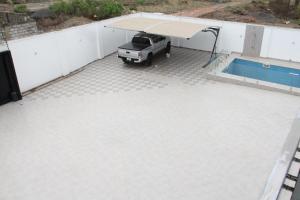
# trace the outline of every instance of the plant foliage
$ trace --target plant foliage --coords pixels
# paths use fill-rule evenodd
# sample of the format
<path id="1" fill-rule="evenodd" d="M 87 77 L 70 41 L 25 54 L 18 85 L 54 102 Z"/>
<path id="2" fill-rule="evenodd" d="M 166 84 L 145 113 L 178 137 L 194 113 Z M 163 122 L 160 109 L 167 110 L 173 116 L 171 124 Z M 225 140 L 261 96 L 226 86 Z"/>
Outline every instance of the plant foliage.
<path id="1" fill-rule="evenodd" d="M 67 2 L 65 1 L 60 1 L 55 3 L 48 8 L 53 12 L 58 15 L 84 16 L 85 17 L 96 19 L 102 19 L 121 15 L 124 9 L 122 4 L 118 1 L 114 0 L 71 0 Z"/>
<path id="2" fill-rule="evenodd" d="M 29 10 L 27 10 L 27 6 L 23 4 L 18 4 L 20 5 L 16 5 L 14 8 L 14 11 L 17 13 L 25 13 Z"/>

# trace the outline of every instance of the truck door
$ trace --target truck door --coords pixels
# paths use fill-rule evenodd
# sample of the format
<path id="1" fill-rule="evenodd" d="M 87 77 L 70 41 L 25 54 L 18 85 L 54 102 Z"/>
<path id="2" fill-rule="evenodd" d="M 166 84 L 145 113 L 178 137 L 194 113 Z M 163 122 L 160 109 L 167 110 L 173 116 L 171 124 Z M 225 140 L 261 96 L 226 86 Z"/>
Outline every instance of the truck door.
<path id="1" fill-rule="evenodd" d="M 163 50 L 166 46 L 165 42 L 166 38 L 161 36 L 160 38 L 159 36 L 159 51 Z"/>
<path id="2" fill-rule="evenodd" d="M 158 37 L 156 37 L 152 39 L 153 43 L 153 53 L 156 54 L 159 50 L 159 42 Z"/>

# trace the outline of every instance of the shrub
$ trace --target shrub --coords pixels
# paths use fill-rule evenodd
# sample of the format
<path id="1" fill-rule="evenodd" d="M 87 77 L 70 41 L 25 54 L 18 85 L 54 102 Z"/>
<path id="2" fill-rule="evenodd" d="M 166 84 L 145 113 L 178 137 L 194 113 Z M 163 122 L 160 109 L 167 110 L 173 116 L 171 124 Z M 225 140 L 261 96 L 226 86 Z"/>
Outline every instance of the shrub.
<path id="1" fill-rule="evenodd" d="M 121 15 L 124 9 L 122 5 L 122 4 L 117 1 L 113 0 L 72 0 L 69 2 L 61 1 L 55 3 L 49 7 L 50 11 L 54 12 L 57 15 L 66 14 L 64 15 L 69 15 L 84 16 L 90 18 L 94 18 L 99 19 L 111 17 Z"/>
<path id="2" fill-rule="evenodd" d="M 117 16 L 121 15 L 124 9 L 122 5 L 122 4 L 117 1 L 113 0 L 104 0 L 100 2 L 100 5 L 97 13 L 96 14 L 98 18 L 108 18 L 110 17 Z"/>
<path id="3" fill-rule="evenodd" d="M 71 13 L 72 9 L 70 4 L 64 1 L 60 1 L 58 2 L 57 2 L 53 4 L 49 7 L 49 10 L 58 15 L 63 14 L 73 14 Z"/>
<path id="4" fill-rule="evenodd" d="M 55 3 L 49 7 L 50 11 L 51 11 L 58 15 L 63 14 L 68 15 L 72 15 L 81 16 L 90 17 L 90 16 L 95 8 L 95 5 L 91 2 L 95 2 L 94 0 L 90 1 L 86 0 L 73 0 L 69 2 L 61 1 Z"/>
<path id="5" fill-rule="evenodd" d="M 241 6 L 230 6 L 225 8 L 227 9 L 225 10 L 229 11 L 234 14 L 240 15 L 244 15 L 246 14 L 246 10 L 245 7 Z"/>
<path id="6" fill-rule="evenodd" d="M 145 2 L 145 0 L 136 0 L 136 4 L 138 4 L 143 5 Z"/>
<path id="7" fill-rule="evenodd" d="M 89 7 L 88 11 L 89 15 L 95 15 L 96 11 L 98 8 L 100 4 L 100 1 L 98 0 L 86 0 L 86 1 L 89 6 Z"/>
<path id="8" fill-rule="evenodd" d="M 84 16 L 89 17 L 90 13 L 91 15 L 90 10 L 91 8 L 87 1 L 83 0 L 73 0 L 70 2 L 71 14 L 73 15 L 80 16 Z"/>
<path id="9" fill-rule="evenodd" d="M 16 5 L 14 8 L 14 11 L 17 13 L 26 13 L 27 11 L 27 6 L 23 4 L 18 4 L 20 5 Z"/>
<path id="10" fill-rule="evenodd" d="M 300 19 L 296 19 L 292 21 L 294 22 L 292 23 L 298 24 L 296 25 L 300 25 Z"/>

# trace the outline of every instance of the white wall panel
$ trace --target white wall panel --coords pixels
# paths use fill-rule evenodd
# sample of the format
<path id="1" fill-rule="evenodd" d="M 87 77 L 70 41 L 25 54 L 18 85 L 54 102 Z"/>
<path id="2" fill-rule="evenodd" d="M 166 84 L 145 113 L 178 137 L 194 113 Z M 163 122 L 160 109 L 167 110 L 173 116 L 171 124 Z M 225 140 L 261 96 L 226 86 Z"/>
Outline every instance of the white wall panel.
<path id="1" fill-rule="evenodd" d="M 104 26 L 99 29 L 100 31 L 100 41 L 102 41 L 102 47 L 103 55 L 106 56 L 116 51 L 118 47 L 125 43 L 126 43 L 126 31 L 112 28 L 104 27 Z"/>
<path id="2" fill-rule="evenodd" d="M 56 33 L 51 33 L 47 34 L 44 34 L 32 37 L 30 37 L 18 40 L 10 41 L 9 45 L 12 55 L 21 91 L 23 92 L 29 90 L 33 88 L 41 85 L 58 77 L 62 75 L 61 65 L 57 49 Z"/>
<path id="3" fill-rule="evenodd" d="M 76 27 L 64 30 L 57 33 L 56 36 L 58 46 L 58 50 L 60 54 L 60 57 L 64 73 L 67 74 L 98 59 L 97 50 L 97 39 L 96 24 L 92 23 L 84 26 Z"/>
<path id="4" fill-rule="evenodd" d="M 288 60 L 299 62 L 300 62 L 300 30 L 293 29 L 281 28 L 268 27 L 265 32 L 264 34 L 262 50 L 261 55 L 263 57 L 268 57 L 277 59 Z"/>
<path id="5" fill-rule="evenodd" d="M 265 27 L 264 32 L 262 43 L 260 56 L 263 57 L 269 57 L 269 53 L 270 45 L 272 41 L 272 28 L 268 27 Z"/>
<path id="6" fill-rule="evenodd" d="M 246 28 L 246 24 L 233 23 L 227 22 L 223 22 L 221 30 L 219 39 L 218 52 L 225 51 L 242 53 L 243 49 L 245 34 Z"/>

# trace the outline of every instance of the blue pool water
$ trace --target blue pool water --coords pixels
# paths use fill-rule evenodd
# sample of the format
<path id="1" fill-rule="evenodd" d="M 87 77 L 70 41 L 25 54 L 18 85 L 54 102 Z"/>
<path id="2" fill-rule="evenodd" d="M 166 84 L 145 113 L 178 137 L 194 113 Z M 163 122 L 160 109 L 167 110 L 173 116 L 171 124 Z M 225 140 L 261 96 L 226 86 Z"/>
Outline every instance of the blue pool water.
<path id="1" fill-rule="evenodd" d="M 281 84 L 300 88 L 300 70 L 298 69 L 284 67 L 273 65 L 271 65 L 267 66 L 261 63 L 257 62 L 240 59 L 234 59 L 227 68 L 226 68 L 222 71 L 225 73 L 241 76 L 255 79 L 265 81 Z"/>

